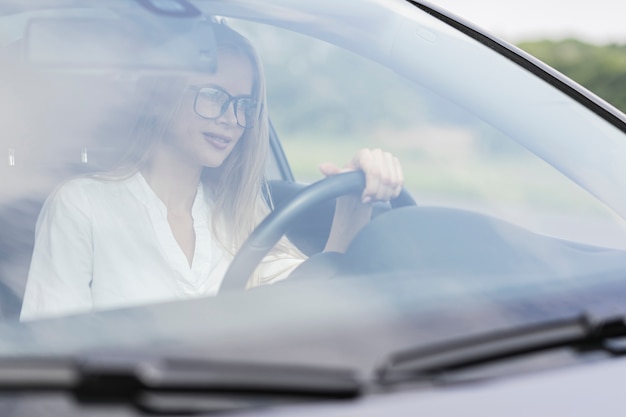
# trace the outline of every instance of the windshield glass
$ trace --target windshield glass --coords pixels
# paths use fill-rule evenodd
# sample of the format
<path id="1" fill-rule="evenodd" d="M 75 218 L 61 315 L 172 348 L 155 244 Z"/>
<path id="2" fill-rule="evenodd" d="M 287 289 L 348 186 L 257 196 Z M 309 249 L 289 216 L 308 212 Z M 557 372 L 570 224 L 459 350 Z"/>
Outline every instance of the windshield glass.
<path id="1" fill-rule="evenodd" d="M 45 319 L 72 316 L 77 324 L 100 316 L 85 313 L 109 311 L 113 320 L 129 320 L 119 329 L 112 325 L 88 343 L 80 336 L 46 337 L 46 343 L 10 342 L 5 349 L 63 350 L 63 346 L 115 346 L 121 332 L 134 334 L 119 344 L 140 345 L 158 333 L 164 344 L 191 340 L 193 331 L 176 328 L 199 320 L 194 309 L 212 308 L 229 317 L 228 327 L 222 320 L 203 322 L 216 344 L 246 349 L 248 337 L 274 337 L 295 328 L 334 339 L 364 311 L 386 317 L 407 317 L 454 303 L 477 312 L 467 320 L 485 326 L 483 308 L 495 300 L 520 301 L 545 297 L 559 305 L 559 295 L 605 283 L 618 283 L 626 270 L 626 163 L 624 116 L 615 110 L 612 122 L 556 87 L 517 63 L 405 1 L 347 1 L 333 6 L 302 1 L 48 1 L 41 6 L 15 1 L 0 6 L 0 108 L 4 117 L 0 129 L 0 304 L 4 321 L 13 329 Z M 346 171 L 365 172 L 358 188 L 324 195 L 321 191 L 294 204 L 299 217 L 284 216 L 264 227 L 249 248 L 243 244 L 268 213 L 278 213 L 303 186 Z M 272 354 L 289 358 L 292 347 L 307 344 L 305 331 L 299 344 L 286 345 Z M 401 343 L 387 340 L 366 348 L 378 352 Z M 249 334 L 249 320 L 258 314 L 266 323 Z M 333 308 L 308 302 L 322 293 Z M 281 313 L 270 309 L 278 295 L 284 296 Z M 449 333 L 462 332 L 463 325 L 447 327 Z M 56 331 L 73 327 L 59 320 Z"/>

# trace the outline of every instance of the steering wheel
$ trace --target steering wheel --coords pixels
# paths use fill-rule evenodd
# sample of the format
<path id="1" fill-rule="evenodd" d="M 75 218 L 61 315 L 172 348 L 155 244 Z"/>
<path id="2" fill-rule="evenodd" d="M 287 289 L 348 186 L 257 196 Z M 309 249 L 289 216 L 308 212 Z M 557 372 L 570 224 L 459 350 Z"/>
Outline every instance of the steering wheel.
<path id="1" fill-rule="evenodd" d="M 220 288 L 220 293 L 240 290 L 244 290 L 247 282 L 257 266 L 286 232 L 295 220 L 302 214 L 316 205 L 343 195 L 354 193 L 359 193 L 365 188 L 365 174 L 361 171 L 354 171 L 331 176 L 311 184 L 300 191 L 288 202 L 275 210 L 262 221 L 243 244 L 231 263 L 225 275 Z M 399 196 L 390 201 L 392 208 L 417 205 L 410 194 L 403 188 Z"/>

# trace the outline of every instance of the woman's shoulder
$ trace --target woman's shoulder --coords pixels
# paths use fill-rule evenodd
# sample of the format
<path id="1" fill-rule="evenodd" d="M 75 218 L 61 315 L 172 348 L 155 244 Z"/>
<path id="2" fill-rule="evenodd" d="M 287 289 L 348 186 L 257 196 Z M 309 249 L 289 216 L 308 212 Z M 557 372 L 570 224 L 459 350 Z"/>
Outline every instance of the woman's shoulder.
<path id="1" fill-rule="evenodd" d="M 47 198 L 47 205 L 54 204 L 77 206 L 85 206 L 94 200 L 107 199 L 113 196 L 120 188 L 124 187 L 127 180 L 123 179 L 118 180 L 114 179 L 102 178 L 94 176 L 86 176 L 72 178 L 57 186 Z"/>

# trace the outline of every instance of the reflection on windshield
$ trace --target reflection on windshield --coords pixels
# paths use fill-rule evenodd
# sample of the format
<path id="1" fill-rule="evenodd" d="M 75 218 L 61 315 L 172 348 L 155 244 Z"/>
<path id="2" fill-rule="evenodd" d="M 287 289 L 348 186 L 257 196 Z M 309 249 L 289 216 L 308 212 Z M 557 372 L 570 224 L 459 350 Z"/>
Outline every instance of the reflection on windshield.
<path id="1" fill-rule="evenodd" d="M 260 44 L 268 81 L 268 98 L 273 110 L 272 120 L 281 135 L 281 140 L 297 177 L 310 181 L 320 178 L 317 167 L 309 161 L 349 157 L 354 143 L 366 143 L 371 147 L 383 147 L 402 157 L 406 185 L 421 205 L 451 206 L 486 213 L 547 235 L 605 246 L 626 248 L 625 228 L 619 217 L 560 171 L 564 162 L 581 158 L 581 148 L 576 142 L 588 139 L 584 134 L 568 137 L 568 152 L 577 154 L 546 163 L 546 155 L 531 153 L 544 138 L 533 133 L 523 135 L 516 122 L 507 132 L 476 117 L 473 107 L 453 102 L 433 92 L 431 86 L 421 80 L 414 83 L 378 64 L 331 45 L 275 29 L 235 22 Z M 504 109 L 502 103 L 489 116 L 498 118 L 505 109 L 524 119 L 525 114 L 513 105 Z M 415 52 L 404 56 L 418 75 L 423 70 Z M 412 38 L 403 38 L 397 42 L 407 48 L 412 48 Z M 493 93 L 498 97 L 497 91 L 491 86 L 489 91 L 479 90 L 478 97 Z M 605 139 L 610 140 L 620 132 L 609 126 L 611 131 Z M 277 53 L 274 47 L 279 42 L 286 53 Z M 306 102 L 293 106 L 301 95 L 307 97 Z M 599 175 L 614 175 L 596 167 Z M 588 162 L 599 166 L 602 157 Z M 538 96 L 548 94 L 540 89 L 533 94 Z M 298 82 L 302 77 L 310 80 L 304 85 Z M 555 129 L 559 124 L 553 121 L 548 128 Z M 546 141 L 544 147 L 560 145 Z M 475 48 L 467 39 L 465 48 Z M 539 126 L 535 121 L 527 120 L 528 125 Z M 605 146 L 620 155 L 620 150 Z"/>
<path id="2" fill-rule="evenodd" d="M 266 183 L 266 161 L 284 158 L 279 147 L 269 148 L 270 116 L 288 163 L 299 182 L 306 183 L 347 170 L 365 170 L 368 184 L 362 194 L 339 199 L 332 207 L 316 208 L 290 230 L 248 280 L 249 289 L 296 276 L 323 275 L 299 241 L 314 238 L 323 242 L 318 251 L 347 253 L 338 263 L 319 256 L 333 277 L 392 273 L 479 275 L 485 271 L 504 275 L 530 271 L 536 283 L 544 277 L 621 268 L 620 251 L 594 247 L 626 248 L 620 218 L 578 185 L 588 186 L 606 202 L 603 178 L 618 178 L 621 169 L 585 158 L 584 167 L 570 168 L 582 149 L 597 146 L 600 155 L 619 155 L 624 145 L 606 146 L 616 136 L 611 126 L 597 129 L 607 135 L 596 145 L 585 142 L 582 133 L 571 138 L 573 144 L 586 144 L 558 157 L 565 140 L 559 117 L 544 132 L 537 122 L 519 127 L 513 103 L 500 112 L 487 104 L 499 94 L 467 87 L 475 74 L 455 75 L 455 88 L 441 88 L 433 70 L 442 65 L 450 72 L 449 58 L 405 53 L 418 41 L 410 36 L 415 23 L 410 16 L 398 28 L 398 40 L 391 53 L 378 43 L 367 50 L 371 58 L 393 55 L 386 67 L 352 52 L 367 54 L 348 26 L 343 33 L 320 33 L 323 41 L 275 27 L 228 18 L 228 24 L 204 19 L 188 19 L 190 28 L 166 24 L 144 11 L 123 30 L 147 31 L 123 54 L 118 54 L 116 40 L 108 37 L 101 54 L 86 54 L 81 43 L 57 53 L 63 42 L 75 38 L 54 16 L 68 18 L 58 11 L 29 28 L 12 23 L 12 31 L 23 35 L 3 38 L 0 110 L 5 116 L 0 143 L 6 161 L 1 165 L 0 212 L 2 259 L 0 267 L 3 307 L 24 320 L 218 294 L 228 265 L 247 237 L 274 207 L 285 202 L 296 187 Z M 402 184 L 418 203 L 411 215 L 395 214 L 386 203 L 400 194 Z M 92 31 L 90 40 L 99 39 L 93 21 L 116 13 L 74 14 L 76 31 Z M 477 45 L 446 29 L 439 35 L 452 37 L 452 47 L 472 51 Z M 537 81 L 516 67 L 511 77 L 502 75 L 501 82 L 520 79 L 535 89 Z M 496 59 L 484 70 L 507 74 L 505 64 Z M 527 91 L 518 114 L 524 111 L 534 93 Z M 145 46 L 151 42 L 168 46 L 157 53 Z M 536 96 L 549 102 L 555 96 L 541 91 Z M 560 105 L 541 107 L 561 114 Z M 43 35 L 55 32 L 65 34 L 52 39 Z"/>
<path id="3" fill-rule="evenodd" d="M 224 24 L 210 26 L 209 39 L 215 43 L 216 65 L 204 72 L 195 71 L 142 75 L 134 83 L 132 110 L 126 119 L 130 134 L 121 160 L 108 170 L 70 179 L 56 188 L 43 205 L 37 223 L 33 252 L 21 310 L 21 320 L 195 297 L 216 295 L 235 252 L 256 226 L 269 212 L 269 204 L 262 192 L 269 145 L 265 84 L 259 59 L 248 40 Z M 379 150 L 362 149 L 342 169 L 331 163 L 320 166 L 328 177 L 347 170 L 364 170 L 366 183 L 362 194 L 343 198 L 337 206 L 325 250 L 343 252 L 353 236 L 370 219 L 372 202 L 391 200 L 399 194 L 402 184 L 402 173 L 398 159 Z M 284 280 L 305 258 L 295 245 L 284 238 L 247 282 L 249 288 Z M 66 134 L 107 143 L 99 128 L 90 135 L 87 129 L 94 129 L 94 120 L 80 116 L 79 126 Z M 97 109 L 90 109 L 90 115 L 102 116 L 100 97 L 89 94 Z M 89 163 L 91 146 L 82 146 L 80 154 L 81 163 Z M 70 63 L 80 68 L 87 58 L 80 54 L 78 61 Z M 99 118 L 95 125 L 106 125 L 110 120 Z M 193 37 L 187 43 L 197 46 L 201 41 Z M 82 99 L 70 104 L 82 107 Z M 192 36 L 206 36 L 206 30 Z M 177 39 L 168 42 L 182 43 Z"/>

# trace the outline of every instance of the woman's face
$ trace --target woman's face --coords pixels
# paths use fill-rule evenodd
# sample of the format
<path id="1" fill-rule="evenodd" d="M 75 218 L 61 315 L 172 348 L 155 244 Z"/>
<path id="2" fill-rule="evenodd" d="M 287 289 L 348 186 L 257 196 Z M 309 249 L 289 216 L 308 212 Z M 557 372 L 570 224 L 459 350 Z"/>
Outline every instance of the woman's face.
<path id="1" fill-rule="evenodd" d="M 204 167 L 220 167 L 241 138 L 245 129 L 238 122 L 235 112 L 236 100 L 230 100 L 223 114 L 209 118 L 205 116 L 214 116 L 205 112 L 201 100 L 196 108 L 206 117 L 203 117 L 194 110 L 198 88 L 209 86 L 215 89 L 207 92 L 223 90 L 219 93 L 224 97 L 228 97 L 224 92 L 234 98 L 250 97 L 253 93 L 253 72 L 251 62 L 246 56 L 229 51 L 221 51 L 218 55 L 218 62 L 217 71 L 213 74 L 199 74 L 190 76 L 187 89 L 184 94 L 181 104 L 172 122 L 166 144 L 174 147 L 181 157 L 188 159 L 188 162 L 197 164 Z"/>

